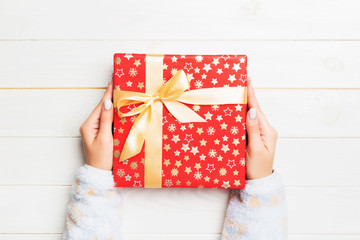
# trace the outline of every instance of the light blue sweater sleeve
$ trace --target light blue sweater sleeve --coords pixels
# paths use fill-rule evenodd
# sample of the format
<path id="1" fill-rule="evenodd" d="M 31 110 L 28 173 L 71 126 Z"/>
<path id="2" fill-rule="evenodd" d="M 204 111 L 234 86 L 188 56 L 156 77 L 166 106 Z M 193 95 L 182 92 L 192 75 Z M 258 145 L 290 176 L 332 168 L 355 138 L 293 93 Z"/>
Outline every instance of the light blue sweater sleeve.
<path id="1" fill-rule="evenodd" d="M 273 173 L 266 177 L 254 180 L 247 180 L 244 189 L 231 189 L 229 195 L 229 199 L 221 236 L 221 240 L 235 240 L 239 239 L 244 240 L 260 240 L 264 239 L 271 240 L 283 240 L 287 239 L 287 211 L 286 196 L 283 181 L 281 176 L 277 171 L 273 171 Z"/>
<path id="2" fill-rule="evenodd" d="M 70 193 L 70 198 L 66 208 L 66 224 L 62 239 L 67 240 L 98 239 L 123 240 L 122 232 L 121 210 L 123 199 L 121 193 L 121 188 L 115 188 L 111 171 L 107 171 L 95 168 L 86 164 L 77 170 L 75 181 L 72 185 Z M 234 240 L 239 239 L 243 240 L 272 239 L 280 240 L 287 239 L 287 211 L 284 188 L 281 176 L 278 172 L 274 172 L 269 176 L 264 178 L 253 180 L 247 180 L 245 189 L 237 190 L 231 189 L 221 236 L 221 240 Z"/>
<path id="3" fill-rule="evenodd" d="M 121 240 L 124 238 L 121 234 L 121 208 L 123 200 L 121 192 L 121 188 L 115 188 L 111 171 L 102 170 L 85 164 L 77 170 L 75 181 L 72 185 L 70 193 L 70 198 L 67 204 L 66 211 L 66 220 L 65 229 L 62 235 L 63 240 L 106 240 Z"/>

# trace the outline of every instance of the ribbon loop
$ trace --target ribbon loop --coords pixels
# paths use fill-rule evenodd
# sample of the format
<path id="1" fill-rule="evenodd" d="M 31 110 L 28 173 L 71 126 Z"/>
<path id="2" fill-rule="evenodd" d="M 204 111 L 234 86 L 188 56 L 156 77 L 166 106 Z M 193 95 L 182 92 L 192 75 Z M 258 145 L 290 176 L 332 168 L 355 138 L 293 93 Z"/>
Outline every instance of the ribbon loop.
<path id="1" fill-rule="evenodd" d="M 188 80 L 185 72 L 181 69 L 182 70 L 177 71 L 175 75 L 161 87 L 159 95 L 161 99 L 165 98 L 170 99 L 176 99 L 184 93 L 190 86 L 190 84 Z"/>

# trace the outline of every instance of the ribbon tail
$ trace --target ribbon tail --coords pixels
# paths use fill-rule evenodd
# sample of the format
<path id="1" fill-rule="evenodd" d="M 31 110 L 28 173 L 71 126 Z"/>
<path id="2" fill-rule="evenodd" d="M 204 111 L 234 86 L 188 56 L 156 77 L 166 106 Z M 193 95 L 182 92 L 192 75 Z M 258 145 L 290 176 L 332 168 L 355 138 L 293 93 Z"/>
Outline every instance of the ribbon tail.
<path id="1" fill-rule="evenodd" d="M 182 123 L 193 122 L 207 122 L 203 118 L 192 110 L 187 106 L 181 102 L 163 99 L 162 101 L 171 114 L 180 122 Z"/>
<path id="2" fill-rule="evenodd" d="M 238 86 L 236 87 L 230 87 L 208 88 L 198 89 L 194 90 L 186 91 L 180 96 L 175 99 L 179 101 L 185 103 L 205 105 L 214 104 L 247 104 L 247 87 Z"/>
<path id="3" fill-rule="evenodd" d="M 138 154 L 141 150 L 145 141 L 145 139 L 147 132 L 148 131 L 151 119 L 151 115 L 149 112 L 149 108 L 148 108 L 139 115 L 136 119 L 129 133 L 123 148 L 120 156 L 119 161 L 122 161 L 134 156 Z"/>

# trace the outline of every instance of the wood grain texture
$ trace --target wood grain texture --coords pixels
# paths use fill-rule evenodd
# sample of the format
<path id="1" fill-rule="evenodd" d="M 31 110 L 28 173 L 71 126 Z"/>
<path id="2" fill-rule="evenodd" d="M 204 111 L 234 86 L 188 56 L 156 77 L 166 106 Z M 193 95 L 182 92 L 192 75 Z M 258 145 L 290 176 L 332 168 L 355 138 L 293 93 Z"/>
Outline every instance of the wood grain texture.
<path id="1" fill-rule="evenodd" d="M 271 90 L 263 89 L 256 89 L 257 95 L 262 109 L 274 127 L 278 129 L 279 137 L 360 137 L 360 114 L 354 114 L 354 109 L 360 109 L 360 90 L 313 90 L 275 89 Z M 7 118 L 0 118 L 0 136 L 19 137 L 17 136 L 68 137 L 79 136 L 79 127 L 100 100 L 104 90 L 0 90 L 0 109 Z M 21 106 L 20 109 L 13 108 L 7 104 L 10 98 L 12 106 Z"/>
<path id="2" fill-rule="evenodd" d="M 360 2 L 355 0 L 342 1 L 336 0 L 301 1 L 291 0 L 230 0 L 226 1 L 204 0 L 185 0 L 179 1 L 153 0 L 119 1 L 105 0 L 100 3 L 88 1 L 0 0 L 0 240 L 60 240 L 65 220 L 65 208 L 76 169 L 85 162 L 78 129 L 100 99 L 112 72 L 112 56 L 116 52 L 200 54 L 248 54 L 248 72 L 254 83 L 261 107 L 269 120 L 279 132 L 274 168 L 279 170 L 284 178 L 287 189 L 290 240 L 360 240 L 360 179 L 358 175 L 360 168 L 358 149 L 360 138 L 360 67 L 360 30 Z M 123 211 L 125 240 L 148 240 L 212 240 L 219 239 L 227 200 L 227 190 L 190 189 L 123 189 L 125 200 Z M 157 216 L 156 224 L 148 219 L 153 215 Z"/>
<path id="3" fill-rule="evenodd" d="M 123 220 L 122 227 L 124 233 L 141 234 L 184 234 L 217 234 L 221 232 L 227 201 L 228 191 L 224 189 L 145 189 L 123 188 L 122 193 L 124 198 L 123 207 Z M 360 231 L 358 227 L 360 223 L 358 201 L 360 194 L 360 187 L 286 187 L 286 193 L 289 209 L 289 234 L 301 234 L 305 232 L 309 234 L 350 234 L 359 235 Z M 3 215 L 0 219 L 0 232 L 5 233 L 62 233 L 65 219 L 65 208 L 69 195 L 69 186 L 17 186 L 6 187 L 2 186 L 0 190 L 0 211 Z M 152 220 L 155 215 L 156 221 Z"/>
<path id="4" fill-rule="evenodd" d="M 44 0 L 35 0 L 30 2 L 25 0 L 2 1 L 0 3 L 0 22 L 9 23 L 0 25 L 0 39 L 124 39 L 139 40 L 162 39 L 181 40 L 224 39 L 228 40 L 235 39 L 360 39 L 360 33 L 358 29 L 360 18 L 359 14 L 360 6 L 359 2 L 355 0 L 341 1 L 336 0 L 320 1 L 314 1 L 278 0 L 269 2 L 265 0 L 248 0 L 210 1 L 204 0 L 194 1 L 190 0 L 172 1 L 161 0 L 115 1 L 105 0 L 100 4 L 83 0 L 74 2 L 69 0 L 54 3 Z"/>
<path id="5" fill-rule="evenodd" d="M 0 75 L 0 88 L 87 88 L 106 87 L 113 71 L 112 60 L 114 52 L 121 52 L 185 54 L 218 54 L 227 53 L 248 55 L 248 73 L 252 78 L 255 88 L 360 88 L 360 69 L 358 65 L 360 58 L 359 52 L 353 49 L 360 49 L 360 42 L 324 41 L 180 41 L 24 41 L 1 41 L 0 46 L 0 64 L 1 68 Z"/>
<path id="6" fill-rule="evenodd" d="M 296 138 L 281 138 L 278 140 L 274 168 L 281 173 L 287 186 L 321 186 L 325 187 L 334 186 L 338 187 L 345 186 L 360 187 L 360 178 L 357 176 L 360 171 L 358 148 L 360 142 L 360 138 L 335 138 L 331 139 L 323 138 L 317 138 L 313 139 L 309 138 L 300 139 Z M 0 151 L 1 155 L 0 162 L 0 186 L 22 185 L 31 186 L 37 185 L 48 186 L 71 185 L 74 179 L 75 173 L 78 167 L 84 164 L 85 160 L 80 138 L 0 138 Z"/>

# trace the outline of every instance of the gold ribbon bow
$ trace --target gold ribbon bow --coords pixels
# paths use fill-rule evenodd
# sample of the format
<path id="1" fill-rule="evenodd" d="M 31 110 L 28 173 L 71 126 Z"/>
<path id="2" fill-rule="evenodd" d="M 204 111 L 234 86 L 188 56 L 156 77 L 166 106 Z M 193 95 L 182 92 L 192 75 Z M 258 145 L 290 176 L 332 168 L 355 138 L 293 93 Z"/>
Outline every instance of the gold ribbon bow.
<path id="1" fill-rule="evenodd" d="M 146 55 L 146 93 L 119 90 L 115 90 L 113 95 L 115 107 L 120 117 L 127 117 L 139 114 L 134 123 L 130 131 L 126 140 L 120 156 L 119 161 L 122 161 L 138 154 L 141 150 L 145 141 L 145 188 L 161 188 L 162 162 L 162 119 L 163 103 L 171 114 L 181 123 L 190 122 L 207 122 L 203 118 L 196 113 L 183 103 L 204 105 L 219 104 L 247 104 L 246 87 L 229 87 L 207 88 L 186 91 L 190 86 L 186 74 L 181 68 L 170 80 L 163 84 L 163 55 Z M 120 108 L 131 104 L 144 103 L 126 113 L 121 113 Z"/>

